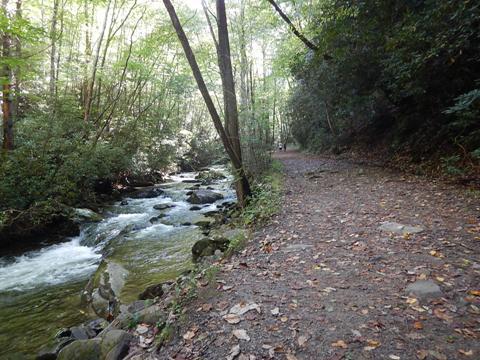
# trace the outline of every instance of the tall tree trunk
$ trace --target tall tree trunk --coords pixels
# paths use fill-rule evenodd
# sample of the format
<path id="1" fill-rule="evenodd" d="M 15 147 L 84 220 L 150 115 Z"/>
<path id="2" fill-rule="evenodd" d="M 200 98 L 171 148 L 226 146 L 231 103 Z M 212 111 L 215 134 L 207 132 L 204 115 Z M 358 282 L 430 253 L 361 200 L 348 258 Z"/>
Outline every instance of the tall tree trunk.
<path id="1" fill-rule="evenodd" d="M 9 151 L 13 149 L 14 145 L 13 118 L 13 98 L 11 81 L 12 83 L 12 73 L 11 68 L 8 63 L 3 66 L 2 93 L 2 104 L 3 126 L 3 148 L 5 151 Z M 2 57 L 7 60 L 11 55 L 10 49 L 11 41 L 9 30 L 4 32 L 2 40 Z M 8 18 L 8 0 L 2 0 L 2 11 L 4 14 L 5 18 Z"/>
<path id="2" fill-rule="evenodd" d="M 54 107 L 55 102 L 56 72 L 56 56 L 57 36 L 56 31 L 58 15 L 59 0 L 54 0 L 53 7 L 51 24 L 50 33 L 50 39 L 51 43 L 50 50 L 50 84 L 49 82 L 50 98 Z"/>
<path id="3" fill-rule="evenodd" d="M 172 4 L 170 0 L 162 0 L 171 19 L 174 28 L 185 53 L 198 87 L 201 93 L 216 129 L 221 139 L 227 153 L 237 174 L 237 184 L 236 188 L 237 196 L 240 206 L 244 207 L 251 194 L 249 182 L 244 170 L 241 157 L 241 153 L 236 152 L 228 137 L 219 115 L 207 88 L 195 57 L 185 33 Z M 226 25 L 226 18 L 223 20 Z"/>
<path id="4" fill-rule="evenodd" d="M 227 20 L 225 5 L 224 0 L 216 0 L 218 31 L 219 67 L 221 72 L 223 72 L 222 81 L 222 85 L 224 97 L 224 108 L 226 120 L 227 134 L 232 145 L 233 150 L 240 161 L 241 167 L 237 169 L 239 180 L 236 186 L 236 191 L 239 199 L 244 199 L 250 196 L 250 187 L 243 165 L 241 150 L 241 146 L 239 130 L 239 119 L 232 65 Z"/>

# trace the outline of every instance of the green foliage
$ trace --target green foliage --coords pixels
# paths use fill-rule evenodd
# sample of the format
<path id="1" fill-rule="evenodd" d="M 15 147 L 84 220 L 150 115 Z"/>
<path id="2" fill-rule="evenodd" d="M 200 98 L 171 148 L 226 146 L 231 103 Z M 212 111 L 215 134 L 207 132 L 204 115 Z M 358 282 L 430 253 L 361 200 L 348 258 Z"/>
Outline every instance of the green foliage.
<path id="1" fill-rule="evenodd" d="M 460 147 L 472 152 L 480 146 L 480 93 L 478 88 L 480 55 L 480 33 L 476 30 L 479 25 L 480 5 L 473 1 L 448 0 L 442 1 L 389 1 L 347 2 L 329 0 L 316 3 L 312 10 L 311 32 L 320 49 L 317 53 L 308 52 L 291 57 L 290 70 L 297 80 L 289 101 L 290 115 L 293 120 L 293 135 L 302 147 L 317 151 L 341 149 L 345 146 L 360 145 L 369 150 L 376 145 L 393 153 L 408 153 L 419 159 L 437 153 L 441 155 L 456 153 Z"/>
<path id="2" fill-rule="evenodd" d="M 241 218 L 245 225 L 251 225 L 264 223 L 277 213 L 281 205 L 282 187 L 281 163 L 274 161 L 269 173 L 253 184 L 252 197 L 246 207 L 242 209 Z"/>

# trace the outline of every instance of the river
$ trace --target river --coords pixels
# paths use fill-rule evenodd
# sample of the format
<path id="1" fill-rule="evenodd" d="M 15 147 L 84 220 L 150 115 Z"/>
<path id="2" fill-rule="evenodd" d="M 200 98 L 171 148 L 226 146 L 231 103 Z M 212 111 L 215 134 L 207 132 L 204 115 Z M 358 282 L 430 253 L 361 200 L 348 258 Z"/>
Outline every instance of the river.
<path id="1" fill-rule="evenodd" d="M 91 318 L 80 303 L 80 294 L 89 278 L 96 270 L 101 260 L 107 258 L 121 264 L 128 272 L 120 298 L 123 304 L 135 301 L 139 293 L 149 285 L 172 279 L 191 267 L 191 246 L 203 236 L 199 227 L 190 224 L 207 219 L 203 213 L 215 210 L 220 203 L 236 200 L 231 185 L 231 176 L 210 185 L 214 191 L 222 194 L 224 198 L 212 204 L 205 205 L 199 210 L 189 210 L 193 206 L 186 201 L 188 191 L 197 173 L 182 173 L 171 177 L 169 181 L 158 186 L 166 192 L 156 198 L 125 199 L 106 208 L 103 213 L 104 218 L 101 222 L 82 224 L 80 236 L 15 257 L 0 257 L 0 358 L 8 358 L 16 354 L 24 354 L 29 358 L 34 356 L 40 348 L 51 340 L 59 329 L 79 324 Z M 154 205 L 165 204 L 173 207 L 162 210 L 154 210 Z M 162 216 L 152 223 L 151 218 Z"/>

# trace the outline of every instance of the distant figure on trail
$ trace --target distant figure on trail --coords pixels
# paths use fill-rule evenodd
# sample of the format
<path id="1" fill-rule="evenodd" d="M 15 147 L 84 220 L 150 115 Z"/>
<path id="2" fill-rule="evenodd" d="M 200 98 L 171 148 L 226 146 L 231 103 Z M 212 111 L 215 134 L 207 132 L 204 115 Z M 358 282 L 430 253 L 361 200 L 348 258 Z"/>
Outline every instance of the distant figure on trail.
<path id="1" fill-rule="evenodd" d="M 283 147 L 283 144 L 282 143 L 278 143 L 278 150 L 281 151 L 282 151 Z"/>
<path id="2" fill-rule="evenodd" d="M 283 151 L 286 151 L 287 149 L 287 143 L 284 143 L 283 146 Z"/>

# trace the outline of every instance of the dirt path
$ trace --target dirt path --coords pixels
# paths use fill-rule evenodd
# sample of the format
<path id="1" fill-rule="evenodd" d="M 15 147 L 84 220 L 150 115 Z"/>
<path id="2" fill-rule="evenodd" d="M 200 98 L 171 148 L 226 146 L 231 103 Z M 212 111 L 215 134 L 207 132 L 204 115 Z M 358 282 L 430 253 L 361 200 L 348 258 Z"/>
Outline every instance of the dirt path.
<path id="1" fill-rule="evenodd" d="M 244 251 L 223 264 L 215 280 L 205 281 L 199 297 L 187 311 L 177 338 L 160 351 L 160 359 L 352 359 L 480 359 L 480 244 L 479 203 L 467 192 L 424 179 L 386 171 L 376 167 L 359 166 L 348 162 L 288 152 L 279 156 L 285 167 L 285 195 L 283 209 L 268 226 L 257 233 Z M 424 228 L 423 232 L 402 235 L 390 232 L 396 230 L 392 223 L 386 231 L 378 229 L 385 221 Z M 405 288 L 414 283 L 414 296 Z M 415 227 L 408 231 L 422 230 Z"/>

